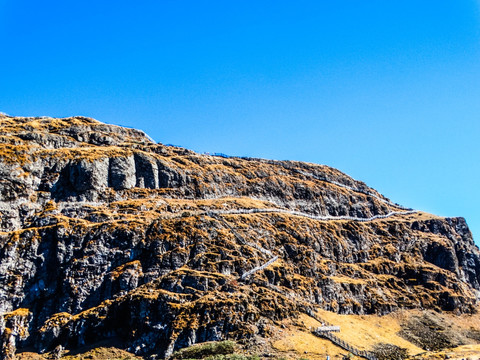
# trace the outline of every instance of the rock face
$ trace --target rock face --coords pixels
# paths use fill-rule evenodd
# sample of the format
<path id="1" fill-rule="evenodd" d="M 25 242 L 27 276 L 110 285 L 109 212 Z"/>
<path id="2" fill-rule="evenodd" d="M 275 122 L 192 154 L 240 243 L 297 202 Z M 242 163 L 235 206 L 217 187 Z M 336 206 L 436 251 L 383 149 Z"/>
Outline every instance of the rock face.
<path id="1" fill-rule="evenodd" d="M 400 207 L 365 185 L 330 167 L 297 162 L 199 155 L 189 150 L 154 143 L 141 131 L 103 124 L 88 118 L 17 118 L 0 115 L 0 348 L 4 358 L 12 358 L 15 350 L 33 346 L 40 352 L 76 347 L 107 339 L 120 339 L 127 350 L 143 355 L 154 354 L 165 357 L 175 350 L 198 342 L 228 338 L 245 339 L 256 335 L 268 336 L 268 323 L 321 308 L 342 313 L 386 313 L 401 308 L 421 308 L 472 313 L 477 304 L 480 287 L 480 253 L 463 218 L 442 218 Z"/>
<path id="2" fill-rule="evenodd" d="M 131 189 L 135 187 L 136 183 L 136 174 L 134 156 L 128 156 L 115 158 L 110 159 L 109 168 L 108 182 L 108 186 L 112 187 L 115 190 L 120 190 Z"/>

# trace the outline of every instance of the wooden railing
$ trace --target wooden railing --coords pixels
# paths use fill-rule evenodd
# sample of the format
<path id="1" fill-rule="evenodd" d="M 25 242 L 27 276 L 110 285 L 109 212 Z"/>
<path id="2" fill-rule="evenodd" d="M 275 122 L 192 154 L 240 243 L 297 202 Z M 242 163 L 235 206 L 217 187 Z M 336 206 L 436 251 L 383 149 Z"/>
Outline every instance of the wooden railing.
<path id="1" fill-rule="evenodd" d="M 354 355 L 362 357 L 369 360 L 378 360 L 373 353 L 364 350 L 360 350 L 352 345 L 332 334 L 332 332 L 324 331 L 319 331 L 316 329 L 311 332 L 317 336 L 328 339 L 338 346 L 350 352 Z M 326 321 L 320 317 L 314 312 L 310 309 L 306 311 L 307 315 L 308 315 L 324 325 L 328 327 L 335 327 L 334 325 Z"/>
<path id="2" fill-rule="evenodd" d="M 332 334 L 331 332 L 319 332 L 313 331 L 314 334 L 320 337 L 326 338 L 327 339 L 331 341 L 338 346 L 348 351 L 354 355 L 370 360 L 377 360 L 376 356 L 372 353 L 364 350 L 360 350 L 352 345 L 349 344 L 345 341 Z"/>

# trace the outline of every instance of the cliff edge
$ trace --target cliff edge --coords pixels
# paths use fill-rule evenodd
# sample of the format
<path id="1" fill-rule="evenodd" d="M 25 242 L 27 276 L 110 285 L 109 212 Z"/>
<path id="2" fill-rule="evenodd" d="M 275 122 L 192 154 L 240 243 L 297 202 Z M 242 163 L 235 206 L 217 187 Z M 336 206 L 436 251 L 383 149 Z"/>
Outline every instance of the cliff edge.
<path id="1" fill-rule="evenodd" d="M 168 356 L 174 351 L 199 342 L 226 339 L 245 341 L 255 336 L 266 337 L 274 324 L 288 317 L 310 316 L 320 309 L 346 314 L 386 314 L 398 309 L 427 309 L 472 314 L 478 304 L 480 285 L 480 253 L 463 218 L 443 218 L 397 205 L 367 185 L 327 166 L 299 162 L 203 155 L 182 148 L 154 143 L 143 131 L 105 124 L 86 117 L 56 118 L 23 118 L 0 115 L 0 348 L 5 358 L 12 357 L 16 350 L 34 346 L 39 353 L 58 348 L 74 348 L 109 339 L 118 340 L 126 350 L 141 355 Z"/>

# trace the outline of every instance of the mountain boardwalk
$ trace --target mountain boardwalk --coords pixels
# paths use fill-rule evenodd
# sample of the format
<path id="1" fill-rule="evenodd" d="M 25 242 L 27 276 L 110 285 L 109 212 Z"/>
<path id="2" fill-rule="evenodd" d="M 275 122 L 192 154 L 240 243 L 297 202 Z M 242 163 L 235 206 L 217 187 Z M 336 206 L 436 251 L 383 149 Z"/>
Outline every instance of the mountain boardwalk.
<path id="1" fill-rule="evenodd" d="M 364 358 L 368 360 L 377 360 L 376 356 L 371 352 L 359 349 L 334 335 L 333 336 L 333 332 L 340 332 L 340 326 L 336 326 L 329 323 L 323 319 L 318 316 L 315 312 L 310 309 L 306 314 L 318 321 L 323 325 L 311 331 L 315 335 L 329 340 L 336 345 L 350 352 L 354 355 Z"/>
<path id="2" fill-rule="evenodd" d="M 340 332 L 340 326 L 322 326 L 315 329 L 315 332 L 319 333 L 328 332 Z"/>

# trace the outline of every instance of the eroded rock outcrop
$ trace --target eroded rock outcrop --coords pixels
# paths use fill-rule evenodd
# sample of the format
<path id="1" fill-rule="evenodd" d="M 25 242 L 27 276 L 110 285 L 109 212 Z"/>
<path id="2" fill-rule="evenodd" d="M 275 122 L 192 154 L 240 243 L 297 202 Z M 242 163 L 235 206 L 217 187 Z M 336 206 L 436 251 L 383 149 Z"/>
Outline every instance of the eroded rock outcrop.
<path id="1" fill-rule="evenodd" d="M 109 165 L 108 186 L 113 188 L 115 190 L 126 190 L 134 188 L 136 184 L 136 174 L 135 161 L 133 155 L 128 156 L 111 158 Z"/>
<path id="2" fill-rule="evenodd" d="M 90 161 L 81 159 L 81 160 L 72 162 L 67 167 L 68 178 L 71 185 L 75 191 L 80 193 L 91 190 L 101 191 L 108 186 L 109 164 L 109 160 L 104 158 L 102 159 L 97 159 Z"/>
<path id="3" fill-rule="evenodd" d="M 19 118 L 0 116 L 0 280 L 0 341 L 3 357 L 13 356 L 15 349 L 34 346 L 40 352 L 81 346 L 105 339 L 120 339 L 128 350 L 142 355 L 155 354 L 166 356 L 175 350 L 197 342 L 229 338 L 242 340 L 256 335 L 268 336 L 266 324 L 318 308 L 353 314 L 386 313 L 401 308 L 423 308 L 471 313 L 477 304 L 480 287 L 480 255 L 464 219 L 439 217 L 409 210 L 391 202 L 373 189 L 330 167 L 297 162 L 211 156 L 202 155 L 180 148 L 155 144 L 141 131 L 103 124 L 88 118 Z"/>

